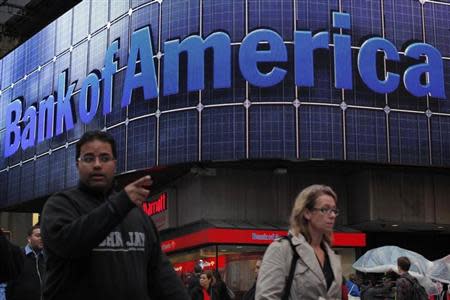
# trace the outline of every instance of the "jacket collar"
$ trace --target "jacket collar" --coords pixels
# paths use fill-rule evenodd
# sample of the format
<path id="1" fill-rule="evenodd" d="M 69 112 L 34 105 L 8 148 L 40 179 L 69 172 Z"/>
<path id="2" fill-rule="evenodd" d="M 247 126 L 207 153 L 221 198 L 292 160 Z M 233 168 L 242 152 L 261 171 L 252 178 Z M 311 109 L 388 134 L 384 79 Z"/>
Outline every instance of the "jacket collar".
<path id="1" fill-rule="evenodd" d="M 25 253 L 26 257 L 27 256 L 31 253 L 35 253 L 34 252 L 30 245 L 28 244 L 27 244 L 24 249 Z"/>
<path id="2" fill-rule="evenodd" d="M 342 275 L 341 272 L 340 261 L 340 257 L 337 255 L 335 253 L 327 243 L 325 243 L 325 247 L 328 255 L 331 267 L 333 271 L 334 279 L 328 291 L 332 291 L 336 289 L 336 285 L 341 281 L 339 280 Z"/>
<path id="3" fill-rule="evenodd" d="M 400 275 L 400 277 L 412 279 L 414 279 L 414 277 L 408 272 L 404 272 L 404 273 Z"/>
<path id="4" fill-rule="evenodd" d="M 300 258 L 308 267 L 314 274 L 314 275 L 318 277 L 323 284 L 326 285 L 325 280 L 325 276 L 324 278 L 323 272 L 314 252 L 313 248 L 311 246 L 306 240 L 303 235 L 299 234 L 295 236 L 293 232 L 289 231 L 292 236 L 292 243 L 295 247 L 298 254 Z"/>
<path id="5" fill-rule="evenodd" d="M 306 240 L 304 236 L 300 234 L 296 235 L 291 231 L 288 232 L 292 237 L 292 242 L 295 247 L 297 252 L 301 259 L 308 267 L 320 280 L 323 284 L 326 291 L 326 281 L 321 267 L 313 249 L 309 243 Z M 334 279 L 331 286 L 328 290 L 333 292 L 333 289 L 337 283 L 337 279 L 341 276 L 339 273 L 340 265 L 339 258 L 327 243 L 324 243 L 324 247 L 329 259 L 332 270 L 334 275 Z"/>
<path id="6" fill-rule="evenodd" d="M 112 186 L 110 189 L 103 193 L 104 192 L 99 192 L 92 189 L 87 185 L 81 181 L 79 181 L 78 184 L 79 189 L 84 192 L 91 195 L 100 200 L 103 200 L 114 192 L 114 189 L 116 185 L 116 182 L 114 181 Z"/>
<path id="7" fill-rule="evenodd" d="M 43 250 L 39 251 L 41 252 L 36 252 L 31 248 L 30 244 L 27 244 L 24 249 L 25 255 L 27 256 L 31 254 L 34 254 L 34 256 L 43 255 Z"/>

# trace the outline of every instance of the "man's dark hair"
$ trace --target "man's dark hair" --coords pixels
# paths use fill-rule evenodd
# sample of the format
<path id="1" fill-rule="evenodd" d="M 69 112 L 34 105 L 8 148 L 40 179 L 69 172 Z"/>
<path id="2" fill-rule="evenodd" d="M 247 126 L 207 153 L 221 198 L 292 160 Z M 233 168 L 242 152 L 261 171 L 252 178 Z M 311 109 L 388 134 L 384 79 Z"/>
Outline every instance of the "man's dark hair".
<path id="1" fill-rule="evenodd" d="M 411 263 L 408 257 L 402 256 L 397 259 L 397 264 L 400 269 L 407 272 L 408 271 L 409 271 Z"/>
<path id="2" fill-rule="evenodd" d="M 32 232 L 36 229 L 40 229 L 40 225 L 38 224 L 35 225 L 28 229 L 27 234 L 28 238 L 29 237 L 34 233 Z"/>
<path id="3" fill-rule="evenodd" d="M 85 144 L 92 141 L 96 140 L 110 144 L 112 149 L 112 153 L 114 158 L 117 158 L 116 147 L 116 143 L 114 139 L 109 133 L 102 131 L 97 130 L 95 131 L 89 131 L 83 134 L 83 135 L 80 139 L 76 144 L 76 158 L 77 160 L 80 156 L 81 147 Z"/>
<path id="4" fill-rule="evenodd" d="M 203 269 L 202 268 L 200 264 L 198 263 L 196 264 L 195 264 L 194 268 L 194 272 L 197 273 L 201 273 Z"/>

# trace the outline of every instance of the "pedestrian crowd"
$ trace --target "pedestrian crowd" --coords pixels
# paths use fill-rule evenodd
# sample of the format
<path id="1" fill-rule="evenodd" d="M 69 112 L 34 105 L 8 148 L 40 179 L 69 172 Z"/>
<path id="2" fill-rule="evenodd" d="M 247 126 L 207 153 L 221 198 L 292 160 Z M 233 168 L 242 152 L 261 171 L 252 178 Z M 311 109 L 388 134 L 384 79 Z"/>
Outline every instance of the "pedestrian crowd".
<path id="1" fill-rule="evenodd" d="M 368 278 L 363 279 L 352 273 L 347 280 L 343 277 L 340 259 L 331 246 L 331 237 L 336 219 L 339 214 L 337 195 L 331 187 L 323 185 L 311 185 L 302 190 L 295 200 L 289 221 L 288 236 L 277 239 L 269 245 L 262 259 L 256 260 L 254 283 L 245 294 L 237 296 L 225 283 L 218 271 L 203 270 L 201 263 L 195 266 L 193 274 L 184 285 L 174 270 L 167 257 L 161 249 L 159 235 L 154 224 L 141 209 L 142 204 L 148 197 L 152 183 L 151 176 L 145 176 L 130 183 L 122 189 L 117 189 L 114 179 L 117 165 L 116 142 L 107 132 L 91 131 L 85 133 L 77 143 L 75 161 L 78 171 L 79 183 L 77 187 L 54 194 L 46 202 L 41 216 L 40 225 L 33 226 L 27 233 L 27 245 L 22 249 L 11 243 L 0 229 L 0 300 L 113 299 L 154 300 L 229 300 L 241 297 L 245 300 L 309 300 L 363 299 L 427 300 L 428 295 L 409 271 L 411 263 L 407 256 L 398 258 L 398 273 L 388 271 L 380 283 Z"/>

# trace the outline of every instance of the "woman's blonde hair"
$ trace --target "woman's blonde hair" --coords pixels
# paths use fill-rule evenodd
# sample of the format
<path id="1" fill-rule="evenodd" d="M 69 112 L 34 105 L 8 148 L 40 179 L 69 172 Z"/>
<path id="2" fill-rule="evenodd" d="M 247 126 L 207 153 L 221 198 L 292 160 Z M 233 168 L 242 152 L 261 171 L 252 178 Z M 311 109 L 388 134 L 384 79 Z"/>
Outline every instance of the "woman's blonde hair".
<path id="1" fill-rule="evenodd" d="M 300 192 L 295 201 L 294 206 L 291 213 L 290 222 L 290 229 L 296 234 L 302 234 L 308 242 L 311 242 L 311 235 L 308 228 L 308 220 L 304 216 L 306 209 L 312 210 L 315 207 L 317 198 L 323 195 L 327 195 L 333 198 L 337 205 L 337 196 L 331 187 L 324 185 L 320 185 L 316 184 L 307 187 Z M 330 244 L 331 242 L 331 233 L 328 233 L 323 236 L 324 241 Z"/>

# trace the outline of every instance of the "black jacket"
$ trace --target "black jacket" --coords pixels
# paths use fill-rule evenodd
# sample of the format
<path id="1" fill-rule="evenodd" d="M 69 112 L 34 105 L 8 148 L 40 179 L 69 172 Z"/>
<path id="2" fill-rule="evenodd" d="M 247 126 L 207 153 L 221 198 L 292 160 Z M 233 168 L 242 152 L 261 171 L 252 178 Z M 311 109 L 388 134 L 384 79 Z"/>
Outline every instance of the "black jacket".
<path id="1" fill-rule="evenodd" d="M 106 196 L 95 194 L 87 187 L 81 184 L 78 188 L 58 193 L 48 199 L 43 210 L 41 221 L 41 228 L 47 259 L 47 274 L 44 285 L 43 300 L 97 299 L 120 300 L 126 299 L 141 300 L 157 299 L 184 300 L 189 298 L 181 282 L 160 246 L 160 240 L 153 222 L 137 207 L 133 204 L 124 191 L 119 193 L 111 192 Z"/>
<path id="2" fill-rule="evenodd" d="M 10 242 L 4 234 L 0 228 L 0 284 L 14 279 L 22 272 L 24 261 L 24 256 L 20 248 Z"/>
<path id="3" fill-rule="evenodd" d="M 23 255 L 23 267 L 22 271 L 17 278 L 7 283 L 6 292 L 6 298 L 9 300 L 41 300 L 41 290 L 42 280 L 44 276 L 45 268 L 45 262 L 44 257 L 42 253 L 36 255 L 33 251 L 25 255 L 25 249 L 23 249 L 21 254 Z"/>
<path id="4" fill-rule="evenodd" d="M 228 288 L 224 281 L 220 280 L 217 280 L 215 285 L 214 286 L 214 287 L 217 291 L 218 297 L 219 295 L 219 300 L 231 300 L 231 299 L 228 293 Z"/>
<path id="5" fill-rule="evenodd" d="M 201 286 L 197 286 L 192 290 L 190 291 L 190 295 L 192 300 L 204 300 L 203 293 L 203 289 Z M 215 288 L 211 287 L 208 291 L 209 297 L 210 295 L 211 300 L 220 300 L 218 292 Z"/>
<path id="6" fill-rule="evenodd" d="M 199 277 L 200 279 L 200 274 L 198 273 L 194 273 L 192 277 L 190 277 L 187 284 L 187 288 L 190 295 L 191 293 L 194 289 L 199 288 L 201 287 Z"/>
<path id="7" fill-rule="evenodd" d="M 255 300 L 256 285 L 256 281 L 252 286 L 244 295 L 242 299 L 245 300 Z"/>

